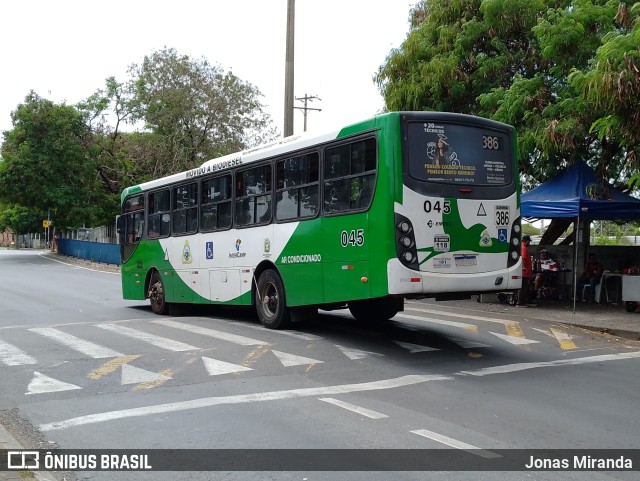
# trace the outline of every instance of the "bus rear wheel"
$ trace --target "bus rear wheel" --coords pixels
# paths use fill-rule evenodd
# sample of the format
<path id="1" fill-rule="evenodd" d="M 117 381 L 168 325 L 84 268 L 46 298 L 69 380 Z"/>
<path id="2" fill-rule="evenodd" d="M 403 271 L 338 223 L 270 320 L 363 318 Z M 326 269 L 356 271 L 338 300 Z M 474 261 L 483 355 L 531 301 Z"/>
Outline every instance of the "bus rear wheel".
<path id="1" fill-rule="evenodd" d="M 359 322 L 382 322 L 387 321 L 394 317 L 402 308 L 402 300 L 395 299 L 386 297 L 349 302 L 348 306 L 351 313 Z"/>
<path id="2" fill-rule="evenodd" d="M 286 327 L 291 323 L 291 315 L 290 310 L 286 305 L 284 287 L 280 276 L 273 270 L 270 269 L 263 272 L 260 276 L 257 282 L 257 290 L 255 298 L 255 304 L 258 316 L 262 325 L 271 329 L 278 329 Z"/>
<path id="3" fill-rule="evenodd" d="M 157 314 L 164 315 L 169 312 L 169 305 L 166 301 L 165 291 L 160 272 L 155 271 L 152 275 L 149 285 L 148 296 L 149 297 L 152 311 Z"/>

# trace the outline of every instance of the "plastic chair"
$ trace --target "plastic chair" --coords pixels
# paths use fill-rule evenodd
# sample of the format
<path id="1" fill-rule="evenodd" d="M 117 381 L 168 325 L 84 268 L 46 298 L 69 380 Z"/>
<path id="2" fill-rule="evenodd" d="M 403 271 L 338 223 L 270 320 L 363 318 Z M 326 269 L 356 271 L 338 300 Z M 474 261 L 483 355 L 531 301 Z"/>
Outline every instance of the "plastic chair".
<path id="1" fill-rule="evenodd" d="M 595 294 L 594 298 L 595 302 L 602 303 L 601 295 L 602 287 L 603 282 L 602 281 L 596 285 L 595 290 Z M 587 296 L 589 295 L 590 285 L 589 283 L 583 285 L 582 301 L 586 301 L 588 300 Z M 604 293 L 606 298 L 606 302 L 609 303 L 609 298 L 608 291 L 606 285 L 604 287 Z"/>

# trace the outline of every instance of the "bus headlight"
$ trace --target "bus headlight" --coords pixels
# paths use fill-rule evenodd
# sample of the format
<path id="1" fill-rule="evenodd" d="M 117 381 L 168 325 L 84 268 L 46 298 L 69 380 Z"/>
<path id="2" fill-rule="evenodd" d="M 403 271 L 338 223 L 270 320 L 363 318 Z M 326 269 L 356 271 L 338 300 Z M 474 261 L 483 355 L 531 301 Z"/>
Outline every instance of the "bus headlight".
<path id="1" fill-rule="evenodd" d="M 414 258 L 413 254 L 409 251 L 405 251 L 402 255 L 403 258 L 406 263 L 408 264 L 412 263 L 412 262 Z"/>

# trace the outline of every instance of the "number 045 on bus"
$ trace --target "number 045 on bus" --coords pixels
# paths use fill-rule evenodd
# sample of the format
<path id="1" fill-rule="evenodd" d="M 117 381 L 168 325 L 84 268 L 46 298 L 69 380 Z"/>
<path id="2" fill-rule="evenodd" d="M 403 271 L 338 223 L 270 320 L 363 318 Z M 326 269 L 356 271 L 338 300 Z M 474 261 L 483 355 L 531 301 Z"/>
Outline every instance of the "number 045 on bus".
<path id="1" fill-rule="evenodd" d="M 447 113 L 423 112 L 397 112 L 376 116 L 323 135 L 292 136 L 261 147 L 210 160 L 189 171 L 126 188 L 122 194 L 122 211 L 118 221 L 122 258 L 122 285 L 124 299 L 150 300 L 152 311 L 165 315 L 172 303 L 187 303 L 254 306 L 263 325 L 272 328 L 284 327 L 293 319 L 318 309 L 349 308 L 354 317 L 367 321 L 390 319 L 403 309 L 404 299 L 432 297 L 438 300 L 465 298 L 481 293 L 519 289 L 521 284 L 519 186 L 513 127 L 483 118 Z"/>

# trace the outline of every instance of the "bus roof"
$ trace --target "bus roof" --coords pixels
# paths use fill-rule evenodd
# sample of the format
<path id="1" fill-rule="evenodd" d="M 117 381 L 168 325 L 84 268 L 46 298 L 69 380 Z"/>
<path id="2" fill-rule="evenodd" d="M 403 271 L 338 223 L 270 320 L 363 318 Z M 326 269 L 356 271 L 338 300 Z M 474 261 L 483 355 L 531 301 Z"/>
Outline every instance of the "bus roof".
<path id="1" fill-rule="evenodd" d="M 377 120 L 383 117 L 399 114 L 396 112 L 383 114 L 346 126 L 342 129 L 323 133 L 305 133 L 279 139 L 275 141 L 239 152 L 208 160 L 204 162 L 197 168 L 149 181 L 138 185 L 125 188 L 121 197 L 123 201 L 128 195 L 187 180 L 211 173 L 224 170 L 241 165 L 248 164 L 285 153 L 300 150 L 310 146 L 317 145 L 338 138 L 344 129 L 356 127 L 361 124 Z"/>

